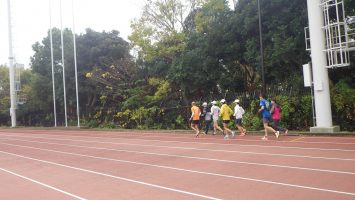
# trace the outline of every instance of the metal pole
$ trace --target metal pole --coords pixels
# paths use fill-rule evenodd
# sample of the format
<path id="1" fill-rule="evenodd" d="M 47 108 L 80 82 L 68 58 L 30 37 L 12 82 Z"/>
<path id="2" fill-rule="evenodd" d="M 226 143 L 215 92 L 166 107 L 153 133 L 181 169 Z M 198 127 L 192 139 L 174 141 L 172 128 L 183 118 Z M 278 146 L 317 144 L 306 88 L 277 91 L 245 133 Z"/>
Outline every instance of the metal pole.
<path id="1" fill-rule="evenodd" d="M 316 112 L 316 126 L 320 128 L 321 127 L 329 128 L 332 127 L 332 117 L 330 99 L 329 81 L 327 67 L 326 69 L 327 62 L 326 53 L 323 51 L 326 49 L 325 46 L 326 41 L 324 31 L 322 28 L 324 25 L 324 18 L 322 9 L 320 5 L 322 0 L 307 0 L 308 15 L 310 36 L 311 47 L 312 69 L 314 85 L 315 110 Z"/>
<path id="2" fill-rule="evenodd" d="M 74 0 L 72 0 L 72 11 L 73 29 L 73 38 L 74 52 L 74 56 L 75 74 L 76 91 L 77 109 L 77 126 L 80 127 L 80 121 L 79 104 L 78 87 L 78 81 L 77 64 L 76 46 L 75 25 L 74 12 Z"/>
<path id="3" fill-rule="evenodd" d="M 61 40 L 62 56 L 62 60 L 63 76 L 63 81 L 64 97 L 64 101 L 65 117 L 65 127 L 69 126 L 68 125 L 67 122 L 67 114 L 66 97 L 66 92 L 65 75 L 65 68 L 64 49 L 63 33 L 62 18 L 62 0 L 60 0 L 60 15 L 61 31 Z"/>
<path id="4" fill-rule="evenodd" d="M 311 96 L 312 110 L 312 116 L 313 126 L 316 126 L 316 122 L 315 109 L 314 102 L 313 87 L 314 87 L 312 82 L 312 86 L 310 88 L 311 92 Z"/>
<path id="5" fill-rule="evenodd" d="M 56 108 L 56 103 L 55 86 L 54 69 L 54 62 L 53 49 L 53 45 L 52 28 L 52 13 L 51 4 L 51 0 L 49 0 L 49 9 L 50 27 L 50 40 L 51 58 L 52 75 L 52 79 L 53 95 L 53 100 L 54 118 L 54 126 L 57 127 Z"/>
<path id="6" fill-rule="evenodd" d="M 11 125 L 12 127 L 16 127 L 16 100 L 15 81 L 15 74 L 14 59 L 13 55 L 12 38 L 12 33 L 11 14 L 11 7 L 10 0 L 8 0 L 8 30 L 9 50 L 9 71 L 10 91 L 10 100 L 11 104 L 10 111 L 11 121 Z"/>
<path id="7" fill-rule="evenodd" d="M 264 63 L 263 50 L 262 33 L 262 28 L 261 17 L 260 0 L 257 1 L 258 6 L 258 10 L 259 24 L 259 28 L 260 44 L 260 64 L 261 68 L 262 82 L 262 93 L 266 94 L 266 87 L 265 78 Z"/>

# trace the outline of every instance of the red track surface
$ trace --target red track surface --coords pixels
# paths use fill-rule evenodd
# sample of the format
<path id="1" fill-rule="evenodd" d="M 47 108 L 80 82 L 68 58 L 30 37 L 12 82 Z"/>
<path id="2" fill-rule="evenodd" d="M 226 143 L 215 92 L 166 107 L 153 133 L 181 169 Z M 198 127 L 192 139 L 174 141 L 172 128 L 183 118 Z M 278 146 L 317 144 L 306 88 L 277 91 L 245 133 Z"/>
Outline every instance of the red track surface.
<path id="1" fill-rule="evenodd" d="M 355 199 L 355 137 L 301 137 L 281 136 L 278 141 L 271 137 L 269 141 L 261 141 L 259 136 L 248 136 L 224 141 L 221 136 L 203 136 L 195 139 L 192 134 L 114 132 L 10 129 L 0 129 L 0 199 L 155 199 L 260 199 L 308 199 Z"/>

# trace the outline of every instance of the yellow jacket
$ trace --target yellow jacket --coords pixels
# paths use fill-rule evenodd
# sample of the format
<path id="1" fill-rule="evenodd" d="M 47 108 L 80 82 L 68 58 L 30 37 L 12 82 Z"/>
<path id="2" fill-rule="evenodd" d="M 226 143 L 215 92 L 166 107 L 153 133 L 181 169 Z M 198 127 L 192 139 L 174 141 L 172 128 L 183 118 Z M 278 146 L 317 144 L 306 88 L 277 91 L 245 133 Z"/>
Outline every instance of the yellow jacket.
<path id="1" fill-rule="evenodd" d="M 220 117 L 222 117 L 222 120 L 230 120 L 230 116 L 233 114 L 233 110 L 226 104 L 223 104 L 220 111 Z"/>

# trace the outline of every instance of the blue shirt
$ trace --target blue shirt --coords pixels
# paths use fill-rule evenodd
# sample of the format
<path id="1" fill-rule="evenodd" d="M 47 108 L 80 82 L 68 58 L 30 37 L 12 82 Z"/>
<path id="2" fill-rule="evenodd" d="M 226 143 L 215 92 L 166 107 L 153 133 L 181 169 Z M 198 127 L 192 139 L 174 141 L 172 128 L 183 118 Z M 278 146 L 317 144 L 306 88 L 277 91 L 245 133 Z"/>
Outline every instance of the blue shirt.
<path id="1" fill-rule="evenodd" d="M 264 107 L 263 111 L 262 109 L 262 114 L 263 118 L 270 118 L 271 116 L 270 112 L 271 104 L 270 102 L 265 99 L 264 99 L 260 101 L 260 107 Z"/>

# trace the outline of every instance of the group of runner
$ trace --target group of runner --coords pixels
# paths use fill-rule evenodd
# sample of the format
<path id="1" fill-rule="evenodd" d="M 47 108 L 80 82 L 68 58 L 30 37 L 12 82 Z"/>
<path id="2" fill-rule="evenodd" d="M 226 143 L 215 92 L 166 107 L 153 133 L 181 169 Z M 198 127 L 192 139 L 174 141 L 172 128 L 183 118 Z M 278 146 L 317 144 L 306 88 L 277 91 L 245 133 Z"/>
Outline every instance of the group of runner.
<path id="1" fill-rule="evenodd" d="M 240 105 L 240 101 L 241 100 L 237 99 L 233 102 L 235 103 L 234 111 L 229 107 L 225 99 L 219 101 L 223 105 L 219 108 L 216 101 L 211 102 L 212 106 L 209 108 L 207 102 L 204 102 L 201 109 L 197 106 L 195 102 L 191 102 L 191 115 L 190 119 L 191 123 L 191 127 L 195 132 L 195 137 L 199 137 L 200 131 L 199 126 L 200 126 L 202 119 L 205 123 L 205 129 L 204 134 L 208 134 L 208 132 L 211 127 L 211 123 L 213 123 L 213 135 L 216 135 L 218 129 L 224 135 L 224 139 L 229 139 L 229 135 L 235 137 L 236 132 L 229 129 L 228 125 L 233 115 L 235 119 L 234 123 L 236 127 L 240 133 L 240 136 L 246 136 L 247 131 L 242 125 L 242 119 L 245 112 L 244 108 Z M 262 119 L 265 133 L 261 140 L 268 140 L 268 132 L 273 132 L 277 139 L 280 135 L 280 131 L 283 131 L 287 136 L 288 130 L 279 126 L 280 118 L 281 107 L 277 104 L 275 99 L 271 99 L 271 102 L 265 99 L 265 95 L 260 93 L 260 107 L 258 113 L 262 113 Z M 220 117 L 223 123 L 223 129 L 217 124 Z M 268 126 L 271 121 L 271 117 L 274 125 Z"/>

